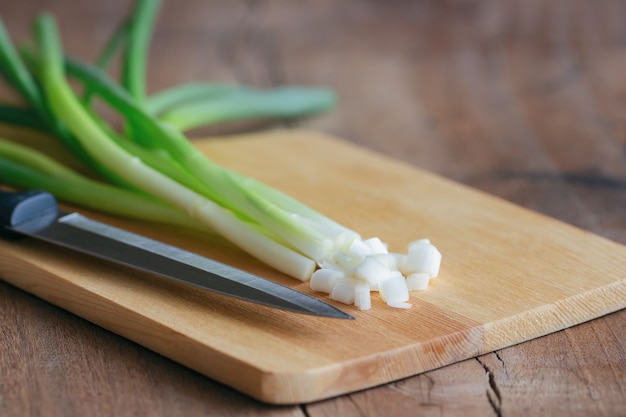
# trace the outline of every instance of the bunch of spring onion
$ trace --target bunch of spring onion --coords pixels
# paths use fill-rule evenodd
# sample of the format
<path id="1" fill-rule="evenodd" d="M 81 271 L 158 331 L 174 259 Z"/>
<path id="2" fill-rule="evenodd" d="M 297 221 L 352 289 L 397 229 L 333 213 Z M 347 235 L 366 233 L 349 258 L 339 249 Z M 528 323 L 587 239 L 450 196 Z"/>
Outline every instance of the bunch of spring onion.
<path id="1" fill-rule="evenodd" d="M 377 239 L 364 240 L 356 233 L 273 188 L 215 164 L 193 146 L 185 135 L 185 130 L 212 123 L 258 117 L 289 118 L 318 112 L 333 106 L 334 94 L 326 89 L 283 87 L 265 91 L 236 85 L 201 83 L 178 86 L 148 97 L 145 90 L 146 58 L 150 35 L 160 3 L 155 0 L 138 0 L 132 14 L 114 35 L 95 65 L 65 56 L 55 18 L 44 13 L 36 19 L 34 46 L 19 49 L 14 46 L 0 20 L 0 73 L 24 99 L 24 106 L 0 105 L 0 121 L 41 129 L 59 139 L 67 149 L 94 171 L 98 179 L 88 178 L 47 157 L 42 151 L 0 139 L 0 181 L 13 187 L 46 189 L 62 201 L 128 217 L 198 228 L 209 227 L 257 258 L 286 274 L 301 280 L 311 279 L 312 289 L 328 292 L 333 299 L 366 309 L 370 307 L 369 291 L 379 291 L 388 305 L 407 308 L 408 290 L 423 288 L 438 272 L 441 255 L 427 240 L 411 243 L 407 255 L 388 254 L 384 244 Z M 98 114 L 93 103 L 96 98 L 105 102 L 123 117 L 123 127 L 119 133 Z M 119 82 L 109 76 L 106 67 L 116 52 L 122 55 L 122 72 Z M 84 88 L 81 95 L 70 79 Z"/>

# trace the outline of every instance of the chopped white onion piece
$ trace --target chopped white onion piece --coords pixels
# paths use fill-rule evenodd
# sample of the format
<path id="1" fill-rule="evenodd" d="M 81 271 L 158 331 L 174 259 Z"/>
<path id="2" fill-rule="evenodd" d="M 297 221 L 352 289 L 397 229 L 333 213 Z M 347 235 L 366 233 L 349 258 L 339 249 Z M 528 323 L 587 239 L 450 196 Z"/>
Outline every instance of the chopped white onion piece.
<path id="1" fill-rule="evenodd" d="M 364 280 L 373 288 L 378 287 L 379 281 L 386 278 L 391 272 L 389 268 L 372 257 L 366 257 L 354 270 L 354 276 L 358 279 Z"/>
<path id="2" fill-rule="evenodd" d="M 388 253 L 387 245 L 380 240 L 379 238 L 375 237 L 374 238 L 370 238 L 363 241 L 363 242 L 366 246 L 370 248 L 370 254 L 384 254 Z"/>
<path id="3" fill-rule="evenodd" d="M 332 290 L 330 295 L 331 299 L 338 301 L 345 304 L 353 304 L 355 300 L 355 285 L 354 285 L 346 280 L 341 280 L 335 284 Z"/>
<path id="4" fill-rule="evenodd" d="M 337 253 L 334 258 L 335 263 L 344 271 L 348 276 L 354 268 L 362 262 L 363 258 L 358 257 L 354 257 L 343 253 Z"/>
<path id="5" fill-rule="evenodd" d="M 408 255 L 406 260 L 404 269 L 407 274 L 418 272 L 427 273 L 431 278 L 438 276 L 442 256 L 435 246 L 426 242 L 419 242 L 411 244 Z"/>
<path id="6" fill-rule="evenodd" d="M 412 273 L 407 276 L 406 281 L 407 279 L 407 284 L 409 291 L 422 290 L 427 289 L 430 279 L 429 274 L 425 273 Z"/>
<path id="7" fill-rule="evenodd" d="M 410 303 L 405 302 L 397 303 L 392 303 L 388 302 L 387 305 L 394 308 L 408 309 L 411 308 L 412 304 Z"/>
<path id="8" fill-rule="evenodd" d="M 358 259 L 362 259 L 369 255 L 373 253 L 372 248 L 363 241 L 359 239 L 355 239 L 350 246 L 348 255 L 353 258 Z"/>
<path id="9" fill-rule="evenodd" d="M 394 258 L 395 266 L 396 266 L 394 269 L 399 271 L 404 274 L 405 274 L 405 265 L 407 256 L 406 254 L 394 253 L 392 253 L 388 254 Z"/>
<path id="10" fill-rule="evenodd" d="M 408 244 L 407 247 L 410 251 L 411 246 L 418 244 L 429 244 L 431 243 L 429 239 L 427 238 L 422 238 L 417 240 L 416 240 Z"/>
<path id="11" fill-rule="evenodd" d="M 335 263 L 325 260 L 326 261 L 322 261 L 319 266 L 321 270 L 322 269 L 329 269 L 339 271 L 343 273 L 344 271 L 340 266 Z"/>
<path id="12" fill-rule="evenodd" d="M 371 295 L 369 285 L 364 283 L 359 283 L 354 288 L 354 303 L 357 308 L 358 306 L 360 310 L 369 310 L 371 307 Z"/>
<path id="13" fill-rule="evenodd" d="M 310 281 L 310 288 L 315 291 L 323 292 L 325 293 L 330 294 L 336 282 L 340 279 L 344 278 L 346 276 L 341 271 L 333 269 L 317 269 L 312 275 Z"/>
<path id="14" fill-rule="evenodd" d="M 312 274 L 310 285 L 313 290 L 328 293 L 332 299 L 347 304 L 353 304 L 361 310 L 371 309 L 371 291 L 378 291 L 381 297 L 390 307 L 405 309 L 410 308 L 409 291 L 422 290 L 427 288 L 431 279 L 438 275 L 441 261 L 441 254 L 428 238 L 416 240 L 408 244 L 408 254 L 390 253 L 387 245 L 378 238 L 370 238 L 363 241 L 358 235 L 342 240 L 342 245 L 335 245 L 337 251 L 331 256 L 319 262 L 319 270 Z"/>
<path id="15" fill-rule="evenodd" d="M 379 284 L 379 291 L 382 299 L 388 303 L 396 304 L 408 301 L 409 297 L 409 293 L 407 283 L 403 276 L 398 272 L 394 273 L 386 279 L 382 280 Z"/>
<path id="16" fill-rule="evenodd" d="M 391 270 L 398 270 L 398 258 L 394 254 L 386 253 L 381 253 L 377 254 L 373 254 L 368 257 L 374 259 L 384 265 Z"/>

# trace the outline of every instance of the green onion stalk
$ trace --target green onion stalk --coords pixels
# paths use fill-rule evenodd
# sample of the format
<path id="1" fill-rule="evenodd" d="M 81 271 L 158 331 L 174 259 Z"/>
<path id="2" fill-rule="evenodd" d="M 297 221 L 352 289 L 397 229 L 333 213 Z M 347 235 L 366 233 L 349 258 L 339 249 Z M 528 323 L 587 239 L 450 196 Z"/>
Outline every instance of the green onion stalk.
<path id="1" fill-rule="evenodd" d="M 55 19 L 49 14 L 40 15 L 35 22 L 36 47 L 17 54 L 0 23 L 0 63 L 7 82 L 22 94 L 29 108 L 0 107 L 0 121 L 24 125 L 29 115 L 33 115 L 33 125 L 58 137 L 67 148 L 98 173 L 103 182 L 87 178 L 56 163 L 35 150 L 0 140 L 0 177 L 8 184 L 18 187 L 47 189 L 61 199 L 76 204 L 97 208 L 111 213 L 190 227 L 190 219 L 194 219 L 200 229 L 211 228 L 254 256 L 288 275 L 304 280 L 310 277 L 315 268 L 348 248 L 358 235 L 287 195 L 256 180 L 219 166 L 194 147 L 185 135 L 185 130 L 212 123 L 256 117 L 291 118 L 322 111 L 332 105 L 335 96 L 329 90 L 285 87 L 267 91 L 227 84 L 211 83 L 192 83 L 170 88 L 152 97 L 146 97 L 144 76 L 147 48 L 159 1 L 139 0 L 133 16 L 119 29 L 96 65 L 73 60 L 64 55 Z M 118 133 L 96 114 L 90 103 L 96 95 L 124 117 L 124 132 Z M 106 72 L 105 65 L 125 41 L 126 45 L 122 82 L 118 85 Z M 82 83 L 87 93 L 81 99 L 70 85 L 69 76 Z"/>

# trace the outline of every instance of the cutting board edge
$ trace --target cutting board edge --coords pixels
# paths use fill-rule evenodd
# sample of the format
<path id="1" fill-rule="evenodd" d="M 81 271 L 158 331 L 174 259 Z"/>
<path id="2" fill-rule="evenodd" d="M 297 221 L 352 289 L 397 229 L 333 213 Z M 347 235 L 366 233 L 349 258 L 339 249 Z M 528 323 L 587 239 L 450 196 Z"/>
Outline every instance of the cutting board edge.
<path id="1" fill-rule="evenodd" d="M 409 345 L 377 355 L 358 358 L 352 361 L 311 369 L 305 372 L 274 372 L 256 368 L 251 364 L 238 367 L 240 373 L 233 380 L 229 380 L 227 369 L 214 369 L 215 365 L 239 361 L 213 349 L 210 353 L 216 357 L 204 363 L 185 358 L 204 358 L 207 354 L 206 346 L 198 346 L 193 339 L 179 332 L 176 340 L 167 344 L 171 349 L 163 348 L 163 344 L 154 341 L 150 335 L 166 332 L 170 335 L 176 331 L 144 315 L 115 304 L 116 314 L 125 318 L 125 325 L 113 324 L 115 320 L 107 322 L 90 310 L 93 306 L 93 297 L 101 298 L 99 294 L 90 291 L 69 281 L 65 282 L 86 295 L 84 307 L 79 304 L 70 305 L 62 295 L 68 290 L 61 286 L 55 292 L 41 293 L 36 287 L 50 288 L 41 283 L 52 276 L 59 281 L 65 279 L 21 257 L 23 274 L 2 274 L 3 280 L 21 289 L 85 319 L 103 328 L 137 343 L 157 353 L 173 360 L 214 380 L 229 386 L 264 403 L 282 405 L 309 403 L 363 390 L 415 375 L 476 356 L 488 353 L 520 343 L 626 308 L 626 279 L 554 303 L 488 324 L 449 334 L 427 342 Z M 383 373 L 379 369 L 368 378 L 350 381 L 354 368 L 371 369 L 376 363 L 393 365 Z M 433 356 L 430 362 L 423 362 L 424 349 L 432 349 L 433 344 L 448 347 L 452 346 L 471 347 Z M 611 306 L 591 311 L 583 306 L 592 298 L 607 300 L 607 295 L 612 301 Z M 525 333 L 511 334 L 511 323 L 521 321 L 540 323 L 536 326 L 527 328 Z M 558 313 L 566 309 L 570 310 L 576 306 L 581 313 L 574 319 L 563 320 L 568 316 Z M 137 327 L 128 327 L 128 323 L 134 316 L 150 331 L 137 332 Z M 541 320 L 547 313 L 560 321 L 556 326 L 546 327 L 547 320 Z M 399 372 L 398 360 L 410 364 Z M 242 378 L 241 369 L 246 369 L 246 375 Z M 196 354 L 189 354 L 189 349 L 197 350 Z M 113 305 L 114 301 L 106 299 L 107 304 Z M 31 276 L 24 282 L 25 273 Z M 458 339 L 464 339 L 466 343 L 458 343 Z"/>
<path id="2" fill-rule="evenodd" d="M 486 353 L 505 348 L 575 326 L 618 311 L 626 308 L 626 278 L 622 279 L 557 301 L 485 324 L 484 348 Z M 518 323 L 525 323 L 525 327 L 520 329 Z"/>
<path id="3" fill-rule="evenodd" d="M 264 402 L 278 403 L 276 397 L 268 397 L 264 390 L 268 390 L 268 384 L 275 384 L 276 378 L 284 378 L 289 375 L 282 373 L 275 373 L 263 371 L 250 374 L 249 377 L 243 379 L 251 381 L 252 388 L 244 386 L 240 383 L 236 383 L 232 385 L 227 382 L 224 382 L 224 375 L 219 375 L 219 378 L 211 375 L 211 370 L 205 371 L 194 366 L 190 366 L 188 362 L 178 359 L 174 359 L 186 366 L 193 368 L 210 377 L 231 386 L 235 385 L 241 391 Z M 437 174 L 430 173 L 414 166 L 397 161 L 393 161 L 398 162 L 413 170 L 418 170 L 422 173 L 427 174 L 431 177 L 436 177 L 445 181 L 450 184 L 454 184 L 458 187 L 462 187 L 477 193 L 481 193 L 485 196 L 490 196 L 491 198 L 506 202 L 513 206 L 514 204 L 490 195 L 471 188 L 462 184 L 456 183 Z M 351 389 L 342 388 L 340 392 L 334 392 L 328 389 L 324 395 L 324 396 L 311 400 L 307 400 L 303 402 L 315 401 L 317 399 L 327 398 L 356 390 L 364 389 L 379 384 L 373 383 L 373 384 L 365 386 L 361 388 L 349 388 Z M 370 150 L 365 149 L 349 143 L 342 142 L 342 140 L 332 137 L 327 138 L 334 143 L 341 143 L 348 149 L 359 149 L 381 156 Z M 432 366 L 432 368 L 425 368 L 422 370 L 415 372 L 409 372 L 405 375 L 394 375 L 395 380 L 404 376 L 408 376 L 443 365 L 455 362 L 451 358 L 450 362 L 441 362 Z M 135 341 L 151 349 L 150 345 L 143 342 L 132 333 L 130 337 L 118 332 L 111 330 L 114 332 Z M 494 345 L 490 346 L 488 345 L 476 354 L 486 353 L 506 346 L 501 346 L 493 349 Z M 340 365 L 333 365 L 326 371 L 329 372 L 334 370 L 330 368 L 344 366 L 354 363 L 345 361 Z M 163 329 L 175 333 L 176 331 L 164 325 Z M 171 349 L 175 349 L 179 346 L 173 347 L 174 341 L 169 341 Z M 459 357 L 458 360 L 466 359 L 473 356 L 473 354 L 466 357 Z M 108 328 L 100 324 L 93 320 L 89 320 L 105 328 Z M 382 156 L 386 159 L 393 160 L 391 157 Z M 34 293 L 27 288 L 23 288 L 28 292 Z M 572 320 L 576 323 L 569 323 L 572 324 L 577 324 L 579 320 Z M 164 350 L 160 349 L 155 351 L 160 353 Z M 527 336 L 524 340 L 519 340 L 520 342 L 529 339 Z M 542 335 L 537 333 L 537 335 L 530 337 L 530 338 Z M 294 401 L 286 401 L 283 403 L 291 403 Z M 397 352 L 405 352 L 406 350 L 400 350 Z M 262 389 L 258 388 L 260 386 L 266 386 Z M 508 345 L 517 343 L 517 341 L 508 344 Z M 53 301 L 49 301 L 55 304 L 60 305 Z M 69 311 L 72 311 L 65 307 L 61 306 Z M 165 354 L 163 355 L 167 357 L 172 357 Z M 379 383 L 390 382 L 388 381 L 383 381 Z M 549 218 L 550 220 L 559 221 L 554 219 Z M 245 361 L 246 366 L 250 364 Z M 2 267 L 0 265 L 0 271 L 2 271 Z M 84 315 L 79 313 L 79 315 L 84 317 Z M 241 359 L 239 363 L 244 363 Z M 590 319 L 595 317 L 587 318 L 585 319 Z M 546 334 L 550 332 L 542 333 L 542 334 Z M 3 256 L 0 253 L 0 258 Z M 559 325 L 558 328 L 563 327 Z M 322 372 L 320 369 L 318 372 Z M 269 381 L 275 381 L 270 383 Z M 21 288 L 18 284 L 17 286 Z"/>
<path id="4" fill-rule="evenodd" d="M 8 248 L 0 253 L 0 279 L 26 292 L 82 318 L 104 329 L 141 345 L 150 350 L 181 364 L 214 380 L 237 389 L 254 397 L 260 385 L 264 375 L 263 371 L 221 351 L 212 349 L 207 352 L 207 346 L 199 343 L 192 337 L 163 324 L 152 318 L 131 309 L 61 276 L 21 256 L 19 252 Z M 238 372 L 232 381 L 227 377 L 234 374 L 228 370 L 235 362 L 245 364 L 237 367 Z M 194 361 L 187 358 L 206 358 L 208 353 L 217 357 L 209 361 Z M 9 263 L 4 257 L 8 258 L 12 251 L 13 257 Z M 72 293 L 72 300 L 66 295 Z M 209 363 L 214 367 L 205 366 Z"/>
<path id="5" fill-rule="evenodd" d="M 410 343 L 399 348 L 340 363 L 335 363 L 294 372 L 278 372 L 260 368 L 212 347 L 200 343 L 192 337 L 88 289 L 30 260 L 18 251 L 4 245 L 5 249 L 0 255 L 0 277 L 8 283 L 111 332 L 141 345 L 180 364 L 265 403 L 278 405 L 309 403 L 377 386 L 414 375 L 475 356 L 483 351 L 483 330 L 481 326 L 475 326 L 420 343 Z M 238 370 L 236 376 L 229 378 L 231 366 Z"/>
<path id="6" fill-rule="evenodd" d="M 409 377 L 476 356 L 483 353 L 483 326 L 477 325 L 422 342 L 412 342 L 398 348 L 336 364 L 313 368 L 307 371 L 295 373 L 283 372 L 264 372 L 262 386 L 259 395 L 252 395 L 257 399 L 266 403 L 281 405 L 309 403 L 371 388 Z M 297 393 L 293 388 L 298 387 Z"/>

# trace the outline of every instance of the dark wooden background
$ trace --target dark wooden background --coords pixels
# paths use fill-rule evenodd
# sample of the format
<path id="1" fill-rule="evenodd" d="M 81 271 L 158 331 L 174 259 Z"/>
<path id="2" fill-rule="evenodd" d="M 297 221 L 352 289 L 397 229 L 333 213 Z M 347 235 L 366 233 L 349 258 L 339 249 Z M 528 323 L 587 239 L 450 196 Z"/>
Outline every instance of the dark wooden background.
<path id="1" fill-rule="evenodd" d="M 149 91 L 196 79 L 271 86 L 281 84 L 325 85 L 334 88 L 341 99 L 338 108 L 323 116 L 299 122 L 295 126 L 323 131 L 416 165 L 626 244 L 626 2 L 563 0 L 423 1 L 251 1 L 165 0 L 151 49 Z M 242 416 L 436 416 L 473 415 L 626 416 L 626 310 L 548 336 L 381 387 L 309 405 L 276 407 L 261 404 L 0 281 L 0 416 L 186 416 L 205 415 Z M 25 39 L 34 14 L 46 9 L 58 16 L 68 52 L 90 60 L 128 10 L 131 2 L 119 0 L 1 0 L 0 14 L 14 39 Z M 247 128 L 238 124 L 195 133 L 206 135 Z"/>

